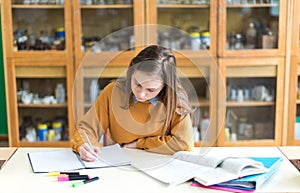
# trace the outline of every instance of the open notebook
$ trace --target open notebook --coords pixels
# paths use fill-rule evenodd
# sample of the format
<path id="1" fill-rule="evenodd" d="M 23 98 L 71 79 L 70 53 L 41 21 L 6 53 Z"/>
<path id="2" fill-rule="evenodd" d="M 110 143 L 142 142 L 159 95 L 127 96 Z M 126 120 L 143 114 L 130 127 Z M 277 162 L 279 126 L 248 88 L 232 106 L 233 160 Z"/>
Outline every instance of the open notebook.
<path id="1" fill-rule="evenodd" d="M 99 156 L 99 159 L 93 162 L 86 162 L 80 159 L 79 155 L 73 152 L 72 149 L 66 149 L 56 150 L 37 152 L 28 152 L 28 156 L 32 169 L 34 173 L 39 173 L 59 171 L 66 171 L 82 169 L 94 168 L 111 167 L 129 165 L 131 161 L 128 156 L 127 156 L 119 145 L 118 143 L 114 145 L 108 146 L 103 147 L 101 152 Z"/>

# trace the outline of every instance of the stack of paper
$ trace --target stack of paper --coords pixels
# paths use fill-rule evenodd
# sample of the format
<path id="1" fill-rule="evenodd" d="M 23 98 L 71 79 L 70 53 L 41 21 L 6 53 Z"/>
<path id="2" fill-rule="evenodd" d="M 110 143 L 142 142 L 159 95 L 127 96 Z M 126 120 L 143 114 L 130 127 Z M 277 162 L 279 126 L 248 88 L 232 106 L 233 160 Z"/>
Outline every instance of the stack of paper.
<path id="1" fill-rule="evenodd" d="M 256 190 L 270 178 L 277 170 L 280 166 L 282 162 L 283 159 L 280 157 L 252 157 L 251 159 L 255 160 L 259 162 L 263 163 L 264 166 L 270 170 L 266 173 L 247 176 L 237 179 L 212 185 L 213 186 L 204 186 L 200 183 L 196 181 L 192 184 L 195 186 L 199 186 L 214 189 L 231 191 L 236 192 L 242 192 L 247 193 L 252 192 Z"/>

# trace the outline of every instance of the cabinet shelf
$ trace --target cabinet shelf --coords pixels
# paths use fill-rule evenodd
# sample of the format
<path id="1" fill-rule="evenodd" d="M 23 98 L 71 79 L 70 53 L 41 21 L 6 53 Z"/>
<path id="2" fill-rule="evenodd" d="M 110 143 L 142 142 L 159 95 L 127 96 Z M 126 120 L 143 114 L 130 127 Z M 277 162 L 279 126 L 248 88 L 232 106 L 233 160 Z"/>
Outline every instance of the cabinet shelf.
<path id="1" fill-rule="evenodd" d="M 23 58 L 41 58 L 46 60 L 49 59 L 54 60 L 52 59 L 57 59 L 57 60 L 61 59 L 61 60 L 65 59 L 65 58 L 67 54 L 66 50 L 34 50 L 30 51 L 26 50 L 27 51 L 19 50 L 18 51 L 14 51 L 13 54 L 14 57 Z"/>
<path id="2" fill-rule="evenodd" d="M 61 141 L 45 142 L 37 142 L 39 141 L 32 142 L 20 141 L 19 144 L 20 146 L 25 147 L 69 147 L 69 142 L 67 141 Z"/>
<path id="3" fill-rule="evenodd" d="M 64 6 L 62 5 L 28 5 L 16 4 L 11 6 L 13 7 L 11 8 L 16 9 L 64 9 Z"/>
<path id="4" fill-rule="evenodd" d="M 263 141 L 263 145 L 266 146 L 273 146 L 273 141 L 271 140 L 265 139 L 262 139 L 258 140 L 238 140 L 234 142 L 224 142 L 224 146 L 231 146 L 235 147 L 234 146 L 238 147 L 243 146 L 261 146 Z"/>
<path id="5" fill-rule="evenodd" d="M 278 7 L 278 4 L 236 4 L 234 5 L 227 5 L 227 8 L 246 8 L 244 7 L 254 8 L 269 7 Z"/>
<path id="6" fill-rule="evenodd" d="M 275 102 L 271 101 L 273 102 L 257 101 L 252 101 L 238 102 L 228 101 L 227 103 L 227 107 L 246 107 L 250 106 L 248 107 L 257 106 L 275 106 Z"/>
<path id="7" fill-rule="evenodd" d="M 206 99 L 200 98 L 198 102 L 193 103 L 192 101 L 191 105 L 193 106 L 208 107 L 210 106 L 210 102 L 209 99 Z"/>
<path id="8" fill-rule="evenodd" d="M 200 98 L 198 102 L 191 103 L 192 107 L 193 106 L 208 107 L 210 104 L 210 103 L 208 99 L 204 99 Z M 92 103 L 87 103 L 89 102 L 85 103 L 84 102 L 84 107 L 87 108 L 92 106 Z"/>
<path id="9" fill-rule="evenodd" d="M 23 108 L 67 108 L 67 103 L 63 104 L 28 104 L 18 103 L 18 107 Z"/>
<path id="10" fill-rule="evenodd" d="M 264 65 L 256 66 L 243 66 L 239 65 L 241 66 L 232 66 L 228 67 L 228 70 L 226 70 L 226 74 L 227 78 L 250 78 L 269 77 L 276 77 L 277 75 L 277 71 L 276 66 L 267 65 L 263 66 Z"/>
<path id="11" fill-rule="evenodd" d="M 159 8 L 208 8 L 211 6 L 209 5 L 194 5 L 190 4 L 192 5 L 175 4 L 160 4 L 156 6 Z"/>
<path id="12" fill-rule="evenodd" d="M 80 8 L 85 9 L 122 9 L 133 8 L 133 5 L 122 4 L 119 4 L 115 5 L 81 5 Z"/>
<path id="13" fill-rule="evenodd" d="M 51 65 L 53 66 L 47 66 L 40 64 L 35 64 L 35 66 L 28 66 L 28 64 L 24 63 L 24 66 L 21 64 L 18 65 L 18 67 L 16 67 L 15 72 L 16 78 L 66 78 L 66 70 L 67 70 L 65 66 L 57 66 L 53 64 Z"/>

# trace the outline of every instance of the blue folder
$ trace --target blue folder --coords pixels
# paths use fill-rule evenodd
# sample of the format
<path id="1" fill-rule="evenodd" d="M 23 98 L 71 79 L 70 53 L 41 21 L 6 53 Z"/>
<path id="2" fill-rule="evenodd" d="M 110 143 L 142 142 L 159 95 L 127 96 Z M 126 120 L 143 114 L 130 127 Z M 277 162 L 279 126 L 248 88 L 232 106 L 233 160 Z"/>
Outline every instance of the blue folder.
<path id="1" fill-rule="evenodd" d="M 281 157 L 250 157 L 250 158 L 263 163 L 265 167 L 269 169 L 269 171 L 265 173 L 248 176 L 242 178 L 229 181 L 214 185 L 215 186 L 225 187 L 232 188 L 248 190 L 255 190 L 261 186 L 263 184 L 277 171 L 281 164 L 283 160 Z"/>

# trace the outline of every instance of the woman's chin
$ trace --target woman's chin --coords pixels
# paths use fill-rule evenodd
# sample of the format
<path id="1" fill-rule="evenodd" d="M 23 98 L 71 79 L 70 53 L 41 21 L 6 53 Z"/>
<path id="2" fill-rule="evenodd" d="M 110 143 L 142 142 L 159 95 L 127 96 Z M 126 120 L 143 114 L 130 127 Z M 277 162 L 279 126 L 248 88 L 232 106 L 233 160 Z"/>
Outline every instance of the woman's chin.
<path id="1" fill-rule="evenodd" d="M 144 102 L 148 100 L 145 99 L 137 99 L 138 102 Z"/>

